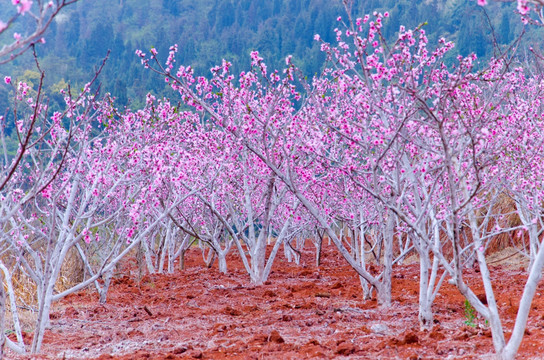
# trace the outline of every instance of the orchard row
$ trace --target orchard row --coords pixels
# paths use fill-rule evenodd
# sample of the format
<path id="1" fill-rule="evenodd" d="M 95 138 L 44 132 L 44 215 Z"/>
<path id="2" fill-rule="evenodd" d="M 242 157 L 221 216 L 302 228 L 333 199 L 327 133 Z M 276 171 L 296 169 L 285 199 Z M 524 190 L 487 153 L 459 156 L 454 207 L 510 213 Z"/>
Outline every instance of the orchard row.
<path id="1" fill-rule="evenodd" d="M 15 94 L 17 153 L 10 159 L 4 149 L 4 172 L 0 198 L 2 269 L 16 340 L 5 339 L 12 351 L 26 352 L 17 313 L 17 301 L 10 278 L 15 271 L 22 271 L 35 283 L 38 315 L 31 353 L 40 351 L 52 303 L 91 284 L 95 286 L 103 303 L 116 263 L 142 246 L 149 272 L 174 271 L 174 263 L 195 241 L 207 249 L 209 263 L 216 257 L 221 273 L 229 271 L 225 255 L 234 252 L 241 258 L 251 283 L 260 284 L 267 280 L 281 247 L 289 259 L 297 260 L 305 239 L 313 239 L 318 264 L 323 237 L 330 239 L 360 279 L 364 299 L 375 295 L 383 307 L 391 305 L 391 280 L 396 264 L 409 254 L 417 254 L 420 266 L 419 322 L 422 329 L 433 327 L 432 305 L 443 281 L 450 280 L 489 324 L 496 353 L 502 358 L 513 359 L 521 343 L 533 297 L 544 265 L 544 249 L 541 245 L 544 165 L 543 102 L 544 79 L 536 72 L 516 66 L 508 53 L 481 65 L 474 55 L 459 59 L 455 66 L 447 66 L 443 60 L 454 44 L 443 40 L 429 48 L 424 25 L 410 31 L 401 27 L 396 42 L 386 45 L 381 32 L 385 14 L 338 20 L 335 46 L 316 38 L 327 58 L 321 73 L 308 80 L 288 56 L 284 70 L 270 71 L 257 52 L 251 53 L 251 70 L 234 77 L 227 61 L 212 69 L 212 77 L 196 76 L 190 67 L 176 66 L 177 46 L 172 46 L 164 64 L 155 49 L 135 52 L 144 66 L 164 77 L 180 101 L 158 100 L 149 94 L 143 110 L 115 109 L 110 98 L 100 99 L 92 91 L 96 77 L 77 95 L 65 90 L 66 111 L 50 114 L 41 89 L 4 78 Z M 506 341 L 493 289 L 485 254 L 488 246 L 501 233 L 517 238 L 530 261 L 528 275 L 511 338 Z M 73 287 L 58 293 L 55 287 L 68 254 L 76 250 L 89 276 Z M 462 277 L 465 267 L 478 263 L 487 301 L 478 298 Z M 381 272 L 371 271 L 370 262 L 380 263 Z"/>

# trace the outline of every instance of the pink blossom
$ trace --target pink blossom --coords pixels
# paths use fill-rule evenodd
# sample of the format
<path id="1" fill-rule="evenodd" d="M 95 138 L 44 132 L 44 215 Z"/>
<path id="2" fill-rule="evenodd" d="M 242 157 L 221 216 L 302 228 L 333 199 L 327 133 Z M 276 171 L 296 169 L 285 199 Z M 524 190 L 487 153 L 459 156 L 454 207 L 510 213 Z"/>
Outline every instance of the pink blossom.
<path id="1" fill-rule="evenodd" d="M 487 5 L 487 0 L 479 0 L 477 1 L 478 5 L 483 6 Z"/>
<path id="2" fill-rule="evenodd" d="M 517 8 L 519 12 L 523 15 L 527 14 L 529 11 L 529 6 L 527 5 L 528 1 L 526 0 L 518 0 L 518 4 Z"/>
<path id="3" fill-rule="evenodd" d="M 291 63 L 292 55 L 288 55 L 285 60 L 286 65 L 289 65 Z"/>
<path id="4" fill-rule="evenodd" d="M 30 0 L 20 0 L 20 4 L 21 5 L 17 7 L 18 13 L 22 14 L 23 15 L 28 11 L 29 11 L 32 5 L 32 1 Z"/>
<path id="5" fill-rule="evenodd" d="M 51 197 L 52 191 L 52 186 L 50 185 L 48 186 L 42 190 L 41 195 L 45 198 L 47 199 Z"/>
<path id="6" fill-rule="evenodd" d="M 6 84 L 10 84 L 11 82 L 11 77 L 9 76 L 5 76 L 4 79 L 4 81 Z"/>

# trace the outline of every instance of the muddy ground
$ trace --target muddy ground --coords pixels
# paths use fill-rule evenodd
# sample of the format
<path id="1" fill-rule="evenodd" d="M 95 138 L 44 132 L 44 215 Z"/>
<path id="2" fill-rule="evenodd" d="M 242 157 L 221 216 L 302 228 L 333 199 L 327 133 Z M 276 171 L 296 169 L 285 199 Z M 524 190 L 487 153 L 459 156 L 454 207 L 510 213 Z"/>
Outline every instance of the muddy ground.
<path id="1" fill-rule="evenodd" d="M 192 249 L 187 253 L 186 270 L 170 275 L 146 275 L 140 279 L 134 265 L 126 264 L 112 284 L 106 305 L 99 305 L 97 293 L 90 289 L 71 295 L 56 305 L 51 315 L 51 326 L 45 336 L 42 357 L 16 356 L 8 351 L 7 358 L 22 359 L 303 359 L 337 358 L 366 359 L 492 359 L 492 341 L 484 320 L 475 318 L 469 326 L 463 296 L 452 286 L 445 282 L 435 303 L 435 325 L 432 331 L 420 331 L 417 320 L 418 284 L 418 264 L 413 264 L 394 267 L 392 308 L 384 309 L 378 307 L 376 301 L 362 301 L 360 281 L 332 247 L 325 249 L 322 266 L 316 268 L 312 252 L 303 253 L 300 266 L 286 261 L 282 254 L 277 258 L 269 281 L 261 286 L 253 286 L 234 254 L 229 259 L 229 272 L 226 276 L 217 272 L 216 263 L 212 269 L 205 268 L 199 249 Z M 496 291 L 505 327 L 512 328 L 518 300 L 526 275 L 525 269 L 508 263 L 492 267 Z M 525 337 L 520 350 L 519 359 L 544 357 L 544 285 L 540 284 L 535 297 Z M 484 293 L 478 285 L 479 273 L 474 269 L 466 274 L 477 294 Z M 26 333 L 29 343 L 33 335 Z"/>

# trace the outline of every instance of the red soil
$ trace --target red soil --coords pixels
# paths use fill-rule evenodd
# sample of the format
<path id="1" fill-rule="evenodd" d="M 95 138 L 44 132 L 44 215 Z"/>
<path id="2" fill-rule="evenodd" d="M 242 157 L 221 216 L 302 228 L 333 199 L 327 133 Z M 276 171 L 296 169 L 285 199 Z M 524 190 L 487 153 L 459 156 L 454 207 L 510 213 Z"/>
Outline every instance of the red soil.
<path id="1" fill-rule="evenodd" d="M 229 274 L 223 275 L 214 268 L 208 269 L 204 266 L 198 248 L 187 252 L 187 269 L 171 275 L 147 275 L 140 280 L 127 269 L 126 275 L 114 280 L 105 305 L 98 304 L 98 295 L 90 289 L 65 298 L 51 314 L 51 326 L 45 335 L 42 357 L 17 356 L 8 352 L 7 357 L 18 359 L 199 359 L 301 359 L 305 358 L 396 359 L 471 359 L 492 358 L 492 340 L 483 320 L 474 319 L 475 327 L 466 326 L 464 299 L 454 287 L 445 282 L 434 305 L 435 325 L 431 332 L 419 330 L 417 318 L 418 300 L 418 264 L 394 267 L 393 304 L 388 310 L 378 307 L 375 301 L 363 301 L 359 280 L 333 248 L 325 248 L 322 267 L 316 268 L 311 252 L 304 253 L 300 266 L 289 263 L 281 256 L 277 259 L 269 281 L 261 286 L 253 286 L 234 254 L 229 259 Z M 506 327 L 512 328 L 518 300 L 526 275 L 523 270 L 511 270 L 498 266 L 493 268 L 496 293 Z M 544 353 L 544 288 L 540 283 L 518 358 L 539 357 Z M 472 271 L 466 275 L 478 295 L 483 292 L 479 280 L 479 273 Z"/>

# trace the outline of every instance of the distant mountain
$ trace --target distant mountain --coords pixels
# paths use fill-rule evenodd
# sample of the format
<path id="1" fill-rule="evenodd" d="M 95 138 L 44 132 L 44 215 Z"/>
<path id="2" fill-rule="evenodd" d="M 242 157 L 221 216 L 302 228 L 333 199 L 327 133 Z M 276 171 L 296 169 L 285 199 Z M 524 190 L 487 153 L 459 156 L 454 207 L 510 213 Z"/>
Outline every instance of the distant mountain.
<path id="1" fill-rule="evenodd" d="M 312 36 L 317 33 L 327 41 L 334 41 L 333 29 L 339 25 L 336 20 L 338 15 L 346 16 L 340 0 L 274 0 L 264 1 L 242 0 L 81 0 L 59 16 L 46 35 L 47 43 L 38 48 L 42 66 L 47 72 L 47 88 L 54 93 L 66 83 L 79 87 L 91 77 L 94 69 L 111 48 L 111 54 L 101 79 L 102 88 L 116 96 L 120 105 L 132 104 L 133 108 L 140 105 L 148 91 L 167 97 L 174 96 L 162 80 L 143 68 L 133 52 L 137 49 L 147 51 L 154 46 L 165 59 L 170 45 L 176 43 L 180 46 L 176 64 L 192 65 L 199 74 L 209 74 L 209 69 L 225 58 L 232 62 L 235 73 L 248 67 L 250 50 L 259 50 L 271 69 L 281 67 L 286 56 L 290 54 L 309 77 L 320 69 L 324 58 Z M 412 28 L 425 21 L 431 45 L 441 36 L 456 42 L 456 54 L 465 55 L 473 51 L 482 59 L 493 55 L 493 27 L 498 45 L 505 46 L 513 41 L 523 28 L 513 4 L 508 3 L 494 3 L 484 9 L 471 0 L 359 0 L 354 3 L 353 12 L 358 16 L 375 11 L 390 11 L 384 31 L 385 36 L 393 39 L 400 25 Z M 27 56 L 8 67 L 0 67 L 0 75 L 10 71 L 20 78 L 33 77 L 31 59 Z M 0 88 L 0 105 L 7 100 Z M 5 16 L 6 7 L 0 7 L 0 16 Z M 57 96 L 59 105 L 62 99 Z"/>

